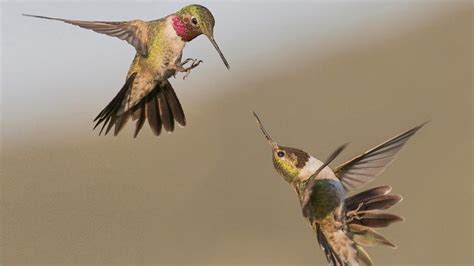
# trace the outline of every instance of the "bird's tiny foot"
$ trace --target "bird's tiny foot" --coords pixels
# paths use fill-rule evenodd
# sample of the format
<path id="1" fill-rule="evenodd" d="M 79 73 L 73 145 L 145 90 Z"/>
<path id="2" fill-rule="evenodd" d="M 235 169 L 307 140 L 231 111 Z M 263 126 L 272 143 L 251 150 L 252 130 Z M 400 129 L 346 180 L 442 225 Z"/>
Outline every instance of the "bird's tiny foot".
<path id="1" fill-rule="evenodd" d="M 359 213 L 360 208 L 362 207 L 364 203 L 363 202 L 359 203 L 358 207 L 353 211 L 357 213 L 358 211 Z"/>
<path id="2" fill-rule="evenodd" d="M 183 66 L 188 63 L 188 62 L 193 61 L 193 62 L 197 60 L 197 59 L 188 58 L 186 59 L 182 62 L 181 61 L 181 66 Z"/>
<path id="3" fill-rule="evenodd" d="M 181 72 L 186 72 L 186 73 L 183 78 L 183 80 L 187 78 L 191 71 L 193 69 L 199 65 L 199 64 L 203 62 L 204 61 L 196 59 L 188 58 L 182 62 L 179 69 L 177 69 Z M 185 68 L 184 65 L 188 63 L 188 62 L 192 62 L 190 66 Z"/>
<path id="4" fill-rule="evenodd" d="M 359 220 L 363 219 L 356 213 L 358 213 L 360 209 L 363 205 L 363 202 L 361 202 L 356 209 L 351 211 L 347 212 L 347 215 L 345 216 L 350 217 L 345 221 L 349 222 L 355 219 Z"/>

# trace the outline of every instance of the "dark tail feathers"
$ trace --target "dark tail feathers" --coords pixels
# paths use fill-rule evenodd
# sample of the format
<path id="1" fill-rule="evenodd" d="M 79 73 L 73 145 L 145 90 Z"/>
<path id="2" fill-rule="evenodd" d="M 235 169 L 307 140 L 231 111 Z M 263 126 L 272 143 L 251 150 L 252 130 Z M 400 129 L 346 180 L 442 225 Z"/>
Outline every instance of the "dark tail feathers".
<path id="1" fill-rule="evenodd" d="M 389 186 L 380 186 L 362 192 L 345 199 L 346 213 L 347 224 L 357 224 L 368 227 L 377 228 L 386 227 L 394 222 L 403 221 L 402 217 L 392 214 L 383 212 L 380 210 L 386 210 L 400 202 L 403 198 L 397 194 L 389 194 L 392 188 Z"/>
<path id="2" fill-rule="evenodd" d="M 379 186 L 359 193 L 350 197 L 345 199 L 346 213 L 346 219 L 347 229 L 349 234 L 356 244 L 360 261 L 367 265 L 373 264 L 368 254 L 361 246 L 370 246 L 383 245 L 395 248 L 398 247 L 389 241 L 384 236 L 373 229 L 387 227 L 395 222 L 403 221 L 403 218 L 394 214 L 383 212 L 401 201 L 402 197 L 397 194 L 390 194 L 392 188 L 389 186 Z"/>
<path id="3" fill-rule="evenodd" d="M 168 132 L 174 131 L 175 126 L 174 121 L 184 127 L 186 124 L 186 119 L 181 105 L 169 81 L 165 81 L 157 84 L 155 88 L 136 105 L 129 110 L 119 115 L 122 104 L 125 99 L 127 92 L 131 87 L 136 76 L 136 73 L 132 73 L 120 91 L 113 99 L 98 115 L 94 120 L 95 124 L 94 129 L 102 124 L 99 135 L 104 131 L 106 136 L 115 124 L 114 135 L 118 134 L 132 115 L 132 121 L 136 121 L 136 125 L 134 133 L 134 137 L 138 137 L 137 136 L 144 124 L 147 119 L 153 133 L 157 136 L 161 135 L 162 127 Z"/>

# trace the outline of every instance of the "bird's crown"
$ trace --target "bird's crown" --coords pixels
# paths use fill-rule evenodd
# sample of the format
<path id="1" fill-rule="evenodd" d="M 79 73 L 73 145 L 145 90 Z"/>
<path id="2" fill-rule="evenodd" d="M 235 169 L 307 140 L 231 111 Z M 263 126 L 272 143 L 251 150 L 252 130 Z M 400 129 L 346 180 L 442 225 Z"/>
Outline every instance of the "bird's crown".
<path id="1" fill-rule="evenodd" d="M 303 169 L 310 158 L 310 155 L 306 152 L 302 150 L 296 148 L 280 146 L 272 139 L 263 126 L 261 122 L 256 113 L 254 113 L 256 120 L 259 125 L 262 132 L 266 138 L 270 145 L 272 149 L 272 153 L 273 163 L 276 170 L 282 175 L 283 175 L 286 181 L 291 182 L 297 177 L 302 169 Z"/>

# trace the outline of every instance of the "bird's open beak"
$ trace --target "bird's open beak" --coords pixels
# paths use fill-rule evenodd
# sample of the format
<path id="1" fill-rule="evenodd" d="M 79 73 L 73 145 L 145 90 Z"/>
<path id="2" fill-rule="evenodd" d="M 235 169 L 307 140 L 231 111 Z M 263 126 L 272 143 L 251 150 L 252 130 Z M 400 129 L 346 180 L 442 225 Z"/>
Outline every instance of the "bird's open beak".
<path id="1" fill-rule="evenodd" d="M 210 41 L 213 45 L 219 54 L 223 62 L 227 68 L 228 69 L 230 69 L 230 67 L 226 59 L 220 49 L 217 43 L 212 34 L 206 34 Z"/>
<path id="2" fill-rule="evenodd" d="M 263 126 L 263 125 L 260 120 L 258 116 L 255 112 L 253 112 L 254 118 L 255 116 L 256 121 L 260 128 L 263 134 L 266 138 L 269 143 L 269 144 L 272 148 L 274 150 L 278 148 L 278 145 L 273 140 L 267 132 Z"/>

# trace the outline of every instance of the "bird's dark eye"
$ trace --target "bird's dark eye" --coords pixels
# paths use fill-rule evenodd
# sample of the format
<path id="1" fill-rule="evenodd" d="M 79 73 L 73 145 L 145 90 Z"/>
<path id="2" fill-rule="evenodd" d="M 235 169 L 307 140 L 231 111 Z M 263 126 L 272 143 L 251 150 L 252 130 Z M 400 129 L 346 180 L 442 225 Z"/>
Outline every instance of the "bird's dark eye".
<path id="1" fill-rule="evenodd" d="M 277 151 L 277 156 L 280 157 L 284 157 L 285 156 L 285 152 L 283 151 L 279 151 L 278 153 Z"/>
<path id="2" fill-rule="evenodd" d="M 191 21 L 194 25 L 197 25 L 198 23 L 197 19 L 194 17 L 193 18 L 192 16 Z"/>

